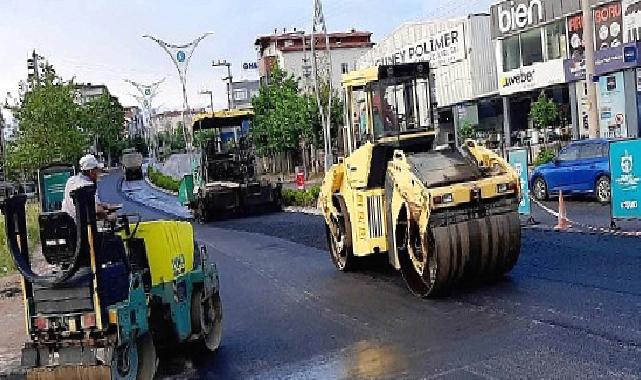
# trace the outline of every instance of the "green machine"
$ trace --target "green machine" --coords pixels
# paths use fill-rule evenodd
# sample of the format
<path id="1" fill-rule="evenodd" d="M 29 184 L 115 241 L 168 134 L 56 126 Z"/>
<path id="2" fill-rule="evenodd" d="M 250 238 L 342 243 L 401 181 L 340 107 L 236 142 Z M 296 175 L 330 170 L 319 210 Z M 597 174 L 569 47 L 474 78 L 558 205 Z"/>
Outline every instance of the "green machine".
<path id="1" fill-rule="evenodd" d="M 42 212 L 52 212 L 60 210 L 62 206 L 62 202 L 64 198 L 64 192 L 67 181 L 71 176 L 75 175 L 75 169 L 73 165 L 63 164 L 55 164 L 42 168 L 38 174 L 39 190 Z"/>
<path id="2" fill-rule="evenodd" d="M 217 267 L 204 247 L 196 243 L 191 223 L 172 221 L 141 221 L 137 215 L 119 215 L 112 221 L 97 221 L 95 209 L 95 186 L 86 186 L 71 193 L 77 211 L 74 218 L 61 211 L 44 212 L 39 218 L 42 255 L 54 270 L 43 271 L 31 263 L 34 256 L 29 251 L 25 212 L 26 195 L 14 195 L 1 204 L 5 220 L 7 243 L 15 265 L 22 276 L 25 323 L 28 339 L 22 351 L 21 363 L 29 379 L 117 379 L 153 379 L 157 366 L 156 348 L 170 349 L 189 341 L 204 351 L 216 351 L 220 345 L 222 329 L 222 311 Z"/>

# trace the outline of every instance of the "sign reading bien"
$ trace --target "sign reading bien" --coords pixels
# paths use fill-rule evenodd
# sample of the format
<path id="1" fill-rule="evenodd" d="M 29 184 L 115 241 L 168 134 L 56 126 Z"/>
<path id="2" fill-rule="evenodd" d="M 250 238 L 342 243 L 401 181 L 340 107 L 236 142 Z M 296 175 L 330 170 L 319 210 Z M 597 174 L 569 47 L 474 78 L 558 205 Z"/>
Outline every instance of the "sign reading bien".
<path id="1" fill-rule="evenodd" d="M 641 219 L 641 140 L 629 140 L 610 143 L 611 196 L 612 217 L 616 219 Z"/>

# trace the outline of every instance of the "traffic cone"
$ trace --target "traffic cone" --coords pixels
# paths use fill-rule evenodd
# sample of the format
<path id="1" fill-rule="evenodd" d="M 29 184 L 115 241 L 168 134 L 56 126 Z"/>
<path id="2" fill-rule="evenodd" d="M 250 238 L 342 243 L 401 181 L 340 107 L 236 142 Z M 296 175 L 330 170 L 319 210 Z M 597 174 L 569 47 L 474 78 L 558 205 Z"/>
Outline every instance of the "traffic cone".
<path id="1" fill-rule="evenodd" d="M 557 225 L 555 227 L 556 230 L 566 230 L 570 228 L 571 226 L 567 218 L 567 215 L 562 191 L 560 191 L 559 198 L 559 202 L 558 221 Z"/>

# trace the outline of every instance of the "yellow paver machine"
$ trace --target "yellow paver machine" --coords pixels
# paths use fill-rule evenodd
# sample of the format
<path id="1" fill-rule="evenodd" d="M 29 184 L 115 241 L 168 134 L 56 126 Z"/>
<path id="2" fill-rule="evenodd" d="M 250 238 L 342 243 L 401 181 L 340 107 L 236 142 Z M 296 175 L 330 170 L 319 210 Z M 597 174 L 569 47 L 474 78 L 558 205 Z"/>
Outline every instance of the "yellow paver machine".
<path id="1" fill-rule="evenodd" d="M 432 297 L 440 295 L 459 284 L 500 277 L 511 270 L 519 258 L 521 242 L 521 227 L 517 210 L 520 199 L 519 177 L 503 158 L 471 141 L 467 141 L 460 148 L 452 144 L 442 147 L 436 146 L 430 68 L 426 62 L 370 68 L 350 73 L 343 78 L 346 125 L 342 135 L 347 156 L 331 168 L 324 180 L 319 201 L 326 223 L 327 237 L 332 260 L 339 270 L 346 271 L 357 268 L 363 257 L 386 254 L 392 266 L 401 272 L 410 290 L 419 297 Z"/>

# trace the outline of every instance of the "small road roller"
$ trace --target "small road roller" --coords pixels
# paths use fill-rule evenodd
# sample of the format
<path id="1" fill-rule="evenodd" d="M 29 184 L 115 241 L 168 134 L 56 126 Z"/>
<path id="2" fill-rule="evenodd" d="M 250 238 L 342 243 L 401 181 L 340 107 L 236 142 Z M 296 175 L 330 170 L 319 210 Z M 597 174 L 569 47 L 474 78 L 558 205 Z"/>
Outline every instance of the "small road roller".
<path id="1" fill-rule="evenodd" d="M 517 210 L 520 199 L 520 188 L 517 174 L 502 157 L 472 141 L 441 146 L 435 143 L 437 134 L 434 118 L 430 69 L 428 63 L 413 63 L 370 68 L 349 73 L 343 78 L 346 126 L 343 131 L 345 157 L 329 170 L 323 182 L 319 202 L 326 224 L 327 240 L 333 262 L 340 271 L 353 270 L 363 263 L 362 257 L 387 254 L 389 263 L 401 273 L 411 292 L 423 298 L 440 296 L 457 285 L 501 277 L 513 268 L 520 254 L 521 228 Z"/>
<path id="2" fill-rule="evenodd" d="M 125 149 L 122 154 L 121 161 L 123 168 L 124 176 L 126 181 L 130 181 L 143 180 L 144 177 L 142 168 L 144 159 L 142 154 L 132 147 L 131 149 Z"/>
<path id="3" fill-rule="evenodd" d="M 22 351 L 21 363 L 28 379 L 153 379 L 158 361 L 155 350 L 189 342 L 205 352 L 218 350 L 221 339 L 222 312 L 217 268 L 204 248 L 195 243 L 192 225 L 183 222 L 165 221 L 141 222 L 139 217 L 120 215 L 107 222 L 96 221 L 95 185 L 77 189 L 72 194 L 76 208 L 75 218 L 61 211 L 43 212 L 39 217 L 42 254 L 29 254 L 24 196 L 13 196 L 4 201 L 2 208 L 6 224 L 7 243 L 15 264 L 22 276 L 26 328 L 28 339 Z"/>

